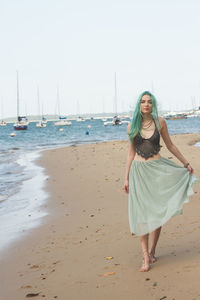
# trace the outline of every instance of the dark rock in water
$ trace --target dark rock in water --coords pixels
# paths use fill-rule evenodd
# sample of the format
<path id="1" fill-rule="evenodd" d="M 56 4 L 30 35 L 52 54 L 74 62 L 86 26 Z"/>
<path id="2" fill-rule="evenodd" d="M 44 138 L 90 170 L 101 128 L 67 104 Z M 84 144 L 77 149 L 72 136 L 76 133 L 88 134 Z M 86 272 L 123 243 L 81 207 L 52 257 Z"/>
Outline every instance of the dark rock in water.
<path id="1" fill-rule="evenodd" d="M 21 149 L 17 147 L 13 147 L 12 150 L 18 150 Z"/>

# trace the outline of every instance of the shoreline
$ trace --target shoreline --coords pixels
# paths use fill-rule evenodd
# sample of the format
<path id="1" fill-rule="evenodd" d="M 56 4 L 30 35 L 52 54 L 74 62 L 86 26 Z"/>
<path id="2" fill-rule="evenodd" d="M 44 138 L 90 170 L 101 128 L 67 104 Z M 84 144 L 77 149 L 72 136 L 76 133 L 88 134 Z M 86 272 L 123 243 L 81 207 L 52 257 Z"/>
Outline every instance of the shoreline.
<path id="1" fill-rule="evenodd" d="M 4 248 L 0 248 L 0 252 L 2 255 L 5 249 L 9 248 L 9 244 L 15 243 L 22 239 L 24 235 L 28 234 L 28 231 L 34 228 L 42 226 L 43 218 L 48 215 L 48 211 L 45 211 L 46 208 L 45 199 L 48 203 L 48 193 L 44 183 L 48 180 L 48 174 L 45 175 L 46 171 L 45 166 L 41 167 L 42 162 L 42 158 L 46 151 L 52 151 L 60 149 L 64 149 L 70 147 L 77 147 L 81 146 L 90 145 L 90 146 L 99 144 L 104 143 L 115 143 L 121 142 L 126 144 L 127 140 L 108 140 L 110 141 L 105 141 L 86 143 L 71 145 L 51 147 L 49 149 L 45 149 L 30 151 L 26 154 L 25 160 L 29 165 L 29 174 L 31 169 L 38 169 L 42 182 L 40 186 L 38 194 L 36 198 L 40 198 L 43 193 L 43 199 L 40 204 L 41 209 L 43 209 L 40 216 L 35 216 L 35 225 L 33 220 L 29 219 L 32 221 L 32 225 L 25 226 L 25 220 L 20 223 L 24 226 L 24 228 L 21 233 L 21 236 L 17 237 L 18 234 L 20 234 L 20 230 L 14 233 L 11 229 L 11 236 L 13 233 L 13 239 L 7 243 Z M 13 194 L 10 198 L 16 199 L 17 198 L 24 194 L 24 190 L 27 190 L 31 183 L 37 180 L 34 175 L 33 177 L 26 179 L 21 182 L 21 185 L 19 190 L 15 196 Z M 190 141 L 187 145 L 194 146 L 200 142 L 200 138 L 196 137 Z M 24 166 L 25 164 L 24 159 L 22 153 L 20 158 L 18 158 L 17 162 L 21 161 L 20 165 Z M 194 135 L 198 135 L 195 133 L 185 133 L 181 134 L 175 135 L 173 136 Z M 37 211 L 29 211 L 29 216 L 31 216 Z M 26 212 L 21 212 L 25 217 Z M 28 169 L 27 165 L 26 168 Z M 18 211 L 15 212 L 18 213 Z M 42 179 L 43 176 L 43 181 Z"/>
<path id="2" fill-rule="evenodd" d="M 139 240 L 130 234 L 128 223 L 127 206 L 127 196 L 122 189 L 128 146 L 128 141 L 107 141 L 98 143 L 64 147 L 48 150 L 42 150 L 42 156 L 35 162 L 45 168 L 44 173 L 48 175 L 45 188 L 49 195 L 45 208 L 48 214 L 43 219 L 39 226 L 30 230 L 25 238 L 13 244 L 12 249 L 8 249 L 1 259 L 1 279 L 2 285 L 0 289 L 1 294 L 7 299 L 23 300 L 28 293 L 40 293 L 34 299 L 54 299 L 57 295 L 58 299 L 97 299 L 109 299 L 113 297 L 120 299 L 125 296 L 129 299 L 133 299 L 133 292 L 139 299 L 144 299 L 148 296 L 153 298 L 157 297 L 174 295 L 176 300 L 181 298 L 181 291 L 176 290 L 178 280 L 189 280 L 188 276 L 195 276 L 196 279 L 200 273 L 200 265 L 196 263 L 199 243 L 198 239 L 199 213 L 199 191 L 196 184 L 195 193 L 189 203 L 184 205 L 184 211 L 183 216 L 174 217 L 164 226 L 160 244 L 158 246 L 160 260 L 149 273 L 143 274 L 138 272 L 141 262 L 141 254 Z M 187 144 L 200 137 L 198 132 L 194 134 L 172 135 L 172 139 L 184 155 L 191 158 L 190 162 L 194 167 L 196 177 L 200 170 L 198 163 L 199 148 Z M 197 291 L 197 281 L 193 279 L 193 291 L 186 285 L 182 288 L 182 292 L 194 298 Z M 165 149 L 161 149 L 161 156 L 169 158 L 173 155 Z M 183 263 L 186 271 L 184 277 L 181 271 Z M 166 278 L 171 284 L 170 290 L 167 289 Z M 158 287 L 153 286 L 153 280 L 159 282 Z M 112 255 L 111 261 L 105 258 Z M 150 277 L 149 282 L 144 279 Z M 184 232 L 191 233 L 186 236 Z M 193 246 L 189 247 L 189 241 Z M 113 272 L 112 276 L 107 274 Z"/>
<path id="3" fill-rule="evenodd" d="M 0 249 L 1 256 L 4 252 L 9 251 L 9 248 L 17 242 L 24 239 L 30 230 L 40 225 L 40 220 L 45 217 L 46 214 L 43 208 L 45 207 L 45 201 L 48 197 L 47 193 L 44 189 L 44 186 L 46 178 L 44 174 L 44 168 L 34 163 L 39 159 L 40 155 L 40 151 L 28 151 L 30 152 L 20 154 L 16 161 L 20 168 L 23 168 L 24 179 L 20 181 L 19 185 L 15 193 L 11 194 L 7 201 L 10 203 L 3 202 L 3 203 L 0 219 L 0 227 L 3 228 L 0 235 L 1 244 Z M 37 185 L 37 189 L 32 188 Z"/>

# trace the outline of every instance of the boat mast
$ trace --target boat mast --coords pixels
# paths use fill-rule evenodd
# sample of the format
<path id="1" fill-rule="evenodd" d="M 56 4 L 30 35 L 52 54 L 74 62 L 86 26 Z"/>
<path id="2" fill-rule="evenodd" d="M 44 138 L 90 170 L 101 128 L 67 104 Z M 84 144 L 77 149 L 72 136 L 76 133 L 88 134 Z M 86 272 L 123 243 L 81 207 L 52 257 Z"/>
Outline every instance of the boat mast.
<path id="1" fill-rule="evenodd" d="M 43 113 L 43 102 L 42 100 L 41 107 L 41 117 L 43 121 L 43 116 L 44 118 Z"/>
<path id="2" fill-rule="evenodd" d="M 76 113 L 79 118 L 80 115 L 80 109 L 79 100 L 77 100 L 76 107 Z"/>
<path id="3" fill-rule="evenodd" d="M 39 88 L 37 85 L 37 92 L 38 106 L 38 116 L 40 119 L 40 101 L 39 92 Z"/>
<path id="4" fill-rule="evenodd" d="M 3 98 L 2 96 L 1 108 L 2 120 L 3 122 Z"/>
<path id="5" fill-rule="evenodd" d="M 105 106 L 104 97 L 102 100 L 102 113 L 105 113 Z"/>
<path id="6" fill-rule="evenodd" d="M 59 96 L 59 88 L 57 85 L 57 98 L 58 112 L 60 118 L 60 106 L 59 99 L 60 101 Z"/>
<path id="7" fill-rule="evenodd" d="M 18 74 L 18 70 L 17 72 L 17 120 L 19 117 L 19 87 Z"/>
<path id="8" fill-rule="evenodd" d="M 116 71 L 115 73 L 114 82 L 115 86 L 114 99 L 114 112 L 116 116 L 117 114 L 117 84 L 116 75 Z"/>

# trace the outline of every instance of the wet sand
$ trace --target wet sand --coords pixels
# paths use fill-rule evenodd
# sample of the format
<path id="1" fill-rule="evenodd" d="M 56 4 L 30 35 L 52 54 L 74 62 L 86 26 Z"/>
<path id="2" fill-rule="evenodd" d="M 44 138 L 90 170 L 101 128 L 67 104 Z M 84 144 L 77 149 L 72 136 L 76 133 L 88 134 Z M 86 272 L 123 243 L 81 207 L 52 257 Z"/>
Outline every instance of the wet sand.
<path id="1" fill-rule="evenodd" d="M 44 217 L 40 227 L 27 231 L 26 235 L 1 254 L 0 291 L 0 300 L 21 300 L 30 298 L 37 299 L 85 300 L 120 299 L 132 300 L 161 299 L 189 300 L 200 299 L 199 281 L 200 273 L 200 198 L 199 183 L 194 186 L 195 194 L 191 197 L 191 201 L 183 206 L 183 215 L 174 217 L 163 226 L 156 254 L 159 258 L 148 273 L 137 272 L 141 265 L 141 252 L 139 238 L 130 234 L 128 219 L 128 197 L 122 189 L 124 181 L 128 142 L 124 141 L 115 141 L 96 144 L 66 147 L 60 149 L 44 151 L 38 163 L 45 168 L 46 172 L 49 177 L 46 181 L 46 187 L 49 197 L 43 208 L 48 211 L 48 216 Z M 193 147 L 194 142 L 200 141 L 200 133 L 171 136 L 172 140 L 195 169 L 195 175 L 199 180 L 200 168 L 199 160 L 200 154 L 200 147 Z M 161 155 L 178 162 L 164 146 L 161 151 Z"/>

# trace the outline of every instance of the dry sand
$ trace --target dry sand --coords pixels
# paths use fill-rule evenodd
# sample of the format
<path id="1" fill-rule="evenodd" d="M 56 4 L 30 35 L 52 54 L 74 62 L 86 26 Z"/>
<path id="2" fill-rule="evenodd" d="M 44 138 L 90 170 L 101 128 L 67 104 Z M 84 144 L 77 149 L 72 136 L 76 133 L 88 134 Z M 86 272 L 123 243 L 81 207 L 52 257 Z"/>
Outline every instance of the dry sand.
<path id="1" fill-rule="evenodd" d="M 1 255 L 0 300 L 19 300 L 28 299 L 27 295 L 40 294 L 30 299 L 91 300 L 123 299 L 130 300 L 156 299 L 195 300 L 200 299 L 200 290 L 199 286 L 200 270 L 200 200 L 199 183 L 194 186 L 195 194 L 191 197 L 191 201 L 184 205 L 183 215 L 174 217 L 168 222 L 163 227 L 156 254 L 160 258 L 147 273 L 138 272 L 141 262 L 141 252 L 139 238 L 130 234 L 128 219 L 128 198 L 122 189 L 124 181 L 128 142 L 124 141 L 117 141 L 96 144 L 67 147 L 59 149 L 45 151 L 39 161 L 40 165 L 44 166 L 49 177 L 47 181 L 46 188 L 49 193 L 49 197 L 44 207 L 49 213 L 43 220 L 41 226 L 29 231 L 27 236 L 15 242 L 6 252 Z M 194 168 L 196 177 L 200 175 L 200 147 L 194 147 L 193 143 L 200 140 L 200 134 L 186 134 L 182 135 L 172 136 L 172 139 Z M 161 155 L 177 161 L 163 146 Z M 105 259 L 111 255 L 112 259 Z"/>

